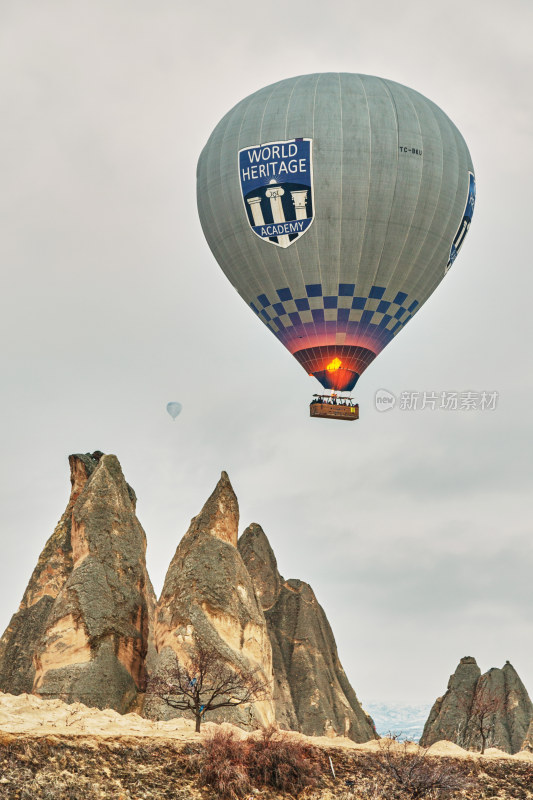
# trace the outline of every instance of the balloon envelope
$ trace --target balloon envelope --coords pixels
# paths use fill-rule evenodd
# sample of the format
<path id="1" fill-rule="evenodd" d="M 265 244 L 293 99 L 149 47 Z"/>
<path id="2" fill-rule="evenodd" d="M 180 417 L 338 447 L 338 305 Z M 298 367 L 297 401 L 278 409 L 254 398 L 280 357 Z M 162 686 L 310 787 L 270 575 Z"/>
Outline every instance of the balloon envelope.
<path id="1" fill-rule="evenodd" d="M 329 73 L 294 77 L 266 87 L 238 103 L 217 125 L 201 154 L 197 172 L 198 209 L 205 236 L 221 268 L 251 309 L 300 363 L 326 387 L 349 391 L 369 364 L 419 310 L 452 266 L 471 221 L 475 198 L 474 170 L 467 146 L 454 124 L 435 104 L 417 92 L 392 81 L 364 75 Z"/>
<path id="2" fill-rule="evenodd" d="M 167 404 L 166 409 L 170 416 L 175 420 L 182 410 L 182 406 L 179 402 L 173 401 L 168 403 Z"/>

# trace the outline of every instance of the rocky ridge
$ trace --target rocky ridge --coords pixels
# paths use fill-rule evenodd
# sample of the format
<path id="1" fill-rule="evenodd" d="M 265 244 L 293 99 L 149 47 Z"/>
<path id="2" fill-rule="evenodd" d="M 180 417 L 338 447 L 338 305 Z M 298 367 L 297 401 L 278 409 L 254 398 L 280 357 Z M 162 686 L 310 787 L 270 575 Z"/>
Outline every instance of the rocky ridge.
<path id="1" fill-rule="evenodd" d="M 482 743 L 481 724 L 486 731 L 488 747 L 497 747 L 508 753 L 516 753 L 527 744 L 528 731 L 533 721 L 533 705 L 523 684 L 514 668 L 508 661 L 502 669 L 493 668 L 483 675 L 473 657 L 464 657 L 451 677 L 445 695 L 437 699 L 430 712 L 420 743 L 426 747 L 444 738 L 469 750 L 480 750 Z"/>

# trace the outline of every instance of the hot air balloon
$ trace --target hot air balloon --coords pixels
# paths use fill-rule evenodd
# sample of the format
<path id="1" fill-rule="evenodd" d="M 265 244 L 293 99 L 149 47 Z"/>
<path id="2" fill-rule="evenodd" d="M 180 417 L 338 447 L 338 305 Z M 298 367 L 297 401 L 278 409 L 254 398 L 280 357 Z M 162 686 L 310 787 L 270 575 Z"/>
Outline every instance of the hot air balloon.
<path id="1" fill-rule="evenodd" d="M 166 409 L 169 414 L 175 422 L 176 417 L 181 413 L 182 407 L 181 403 L 174 401 L 170 401 L 172 402 L 167 403 Z"/>
<path id="2" fill-rule="evenodd" d="M 363 372 L 421 308 L 453 264 L 470 225 L 475 201 L 475 173 L 467 146 L 458 129 L 439 107 L 419 93 L 393 81 L 360 74 L 326 73 L 289 78 L 262 89 L 238 103 L 217 125 L 200 155 L 197 172 L 197 195 L 200 220 L 207 242 L 224 273 L 251 309 L 307 372 L 335 394 L 351 391 Z M 322 394 L 311 405 L 311 415 L 353 419 L 359 415 L 353 411 L 330 413 L 337 404 Z"/>

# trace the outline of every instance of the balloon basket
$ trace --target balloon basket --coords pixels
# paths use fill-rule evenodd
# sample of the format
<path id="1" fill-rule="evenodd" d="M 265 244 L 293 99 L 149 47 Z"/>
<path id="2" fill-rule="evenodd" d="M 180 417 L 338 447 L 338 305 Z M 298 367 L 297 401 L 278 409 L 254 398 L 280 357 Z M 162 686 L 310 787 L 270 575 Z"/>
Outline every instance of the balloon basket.
<path id="1" fill-rule="evenodd" d="M 319 418 L 354 421 L 359 419 L 359 405 L 353 403 L 352 399 L 347 397 L 346 398 L 326 395 L 314 395 L 315 399 L 310 402 L 310 416 Z"/>

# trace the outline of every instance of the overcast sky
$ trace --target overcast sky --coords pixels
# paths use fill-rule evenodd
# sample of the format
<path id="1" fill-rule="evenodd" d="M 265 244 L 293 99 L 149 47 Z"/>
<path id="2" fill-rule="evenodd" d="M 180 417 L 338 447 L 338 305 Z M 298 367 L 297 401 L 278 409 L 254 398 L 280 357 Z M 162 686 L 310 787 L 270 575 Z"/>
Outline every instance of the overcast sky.
<path id="1" fill-rule="evenodd" d="M 474 655 L 483 671 L 511 660 L 533 696 L 532 375 L 529 345 L 532 341 L 531 96 L 533 7 L 530 0 L 429 3 L 425 0 L 282 3 L 82 0 L 2 0 L 0 7 L 0 142 L 2 387 L 0 416 L 2 433 L 0 629 L 4 629 L 18 605 L 39 554 L 64 509 L 69 493 L 67 454 L 98 449 L 116 454 L 139 499 L 137 512 L 148 536 L 148 565 L 157 593 L 177 544 L 225 468 L 240 501 L 242 530 L 253 520 L 265 527 L 283 575 L 309 581 L 329 617 L 346 671 L 362 702 L 433 703 L 462 655 Z M 468 143 L 476 171 L 478 195 L 473 225 L 453 269 L 417 316 L 368 369 L 357 388 L 362 418 L 352 425 L 309 419 L 308 404 L 317 386 L 241 300 L 217 266 L 203 237 L 196 212 L 195 171 L 199 153 L 215 124 L 240 99 L 268 84 L 295 75 L 322 71 L 360 72 L 392 79 L 424 93 L 451 117 Z M 498 391 L 498 405 L 493 411 L 375 411 L 374 394 L 380 388 L 391 392 Z M 182 401 L 184 411 L 174 424 L 164 410 L 169 399 Z"/>

